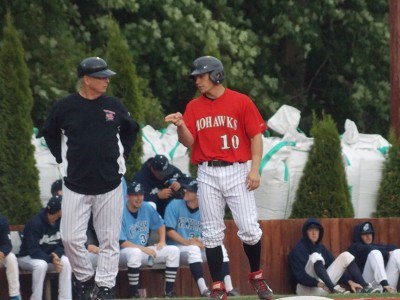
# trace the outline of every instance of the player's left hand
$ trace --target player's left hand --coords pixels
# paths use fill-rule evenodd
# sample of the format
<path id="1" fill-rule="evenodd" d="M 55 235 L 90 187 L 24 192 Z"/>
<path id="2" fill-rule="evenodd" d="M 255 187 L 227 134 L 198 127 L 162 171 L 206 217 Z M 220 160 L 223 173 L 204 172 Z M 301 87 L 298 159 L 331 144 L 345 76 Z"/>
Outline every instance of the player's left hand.
<path id="1" fill-rule="evenodd" d="M 52 261 L 55 266 L 57 272 L 60 273 L 62 271 L 63 267 L 63 266 L 60 259 L 56 253 L 52 252 L 51 254 L 53 258 L 53 261 Z"/>
<path id="2" fill-rule="evenodd" d="M 0 252 L 0 263 L 2 263 L 4 261 L 5 257 L 4 253 L 1 251 Z"/>
<path id="3" fill-rule="evenodd" d="M 165 242 L 161 242 L 161 240 L 159 243 L 155 244 L 155 246 L 157 250 L 161 250 L 165 245 L 166 247 L 166 243 Z"/>
<path id="4" fill-rule="evenodd" d="M 177 192 L 181 187 L 180 183 L 176 181 L 175 181 L 168 187 L 171 189 L 175 192 Z"/>
<path id="5" fill-rule="evenodd" d="M 246 180 L 246 185 L 247 189 L 251 191 L 256 189 L 259 187 L 260 183 L 260 175 L 258 171 L 259 170 L 251 170 L 248 174 Z"/>

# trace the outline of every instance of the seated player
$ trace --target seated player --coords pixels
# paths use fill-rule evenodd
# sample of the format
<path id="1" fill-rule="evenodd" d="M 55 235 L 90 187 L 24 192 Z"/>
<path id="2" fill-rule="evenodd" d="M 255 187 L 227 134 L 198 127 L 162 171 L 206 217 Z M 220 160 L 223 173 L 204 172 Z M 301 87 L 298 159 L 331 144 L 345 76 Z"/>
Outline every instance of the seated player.
<path id="1" fill-rule="evenodd" d="M 68 259 L 64 254 L 64 250 L 60 230 L 61 206 L 62 196 L 54 196 L 49 199 L 46 207 L 41 209 L 39 213 L 27 222 L 24 228 L 22 242 L 18 259 L 18 262 L 21 268 L 32 272 L 32 291 L 31 300 L 42 300 L 43 290 L 43 285 L 47 270 L 56 270 L 59 274 L 59 300 L 72 299 L 71 278 L 71 267 Z"/>
<path id="2" fill-rule="evenodd" d="M 148 203 L 144 201 L 144 190 L 140 183 L 134 182 L 127 187 L 127 201 L 124 207 L 120 237 L 120 243 L 121 249 L 119 265 L 122 267 L 128 267 L 128 275 L 131 292 L 131 297 L 139 298 L 139 270 L 142 265 L 154 260 L 154 264 L 161 263 L 166 263 L 165 276 L 166 283 L 165 286 L 165 298 L 171 298 L 174 294 L 173 290 L 179 263 L 179 249 L 175 246 L 166 245 L 165 241 L 166 235 L 164 221 L 154 208 Z M 154 245 L 148 246 L 149 235 L 151 230 L 158 230 L 159 241 Z"/>
<path id="3" fill-rule="evenodd" d="M 180 249 L 181 255 L 181 264 L 189 264 L 192 275 L 196 282 L 201 296 L 207 297 L 210 295 L 210 291 L 206 284 L 204 279 L 202 262 L 206 261 L 205 248 L 201 240 L 201 234 L 202 228 L 200 218 L 199 207 L 197 195 L 198 186 L 196 180 L 192 179 L 188 184 L 182 184 L 185 191 L 183 201 L 180 199 L 173 200 L 167 207 L 164 217 L 167 230 L 167 243 L 171 245 L 175 245 Z M 228 296 L 238 296 L 239 294 L 233 287 L 229 269 L 229 260 L 226 248 L 222 245 L 223 255 L 223 259 L 222 272 L 225 286 Z"/>

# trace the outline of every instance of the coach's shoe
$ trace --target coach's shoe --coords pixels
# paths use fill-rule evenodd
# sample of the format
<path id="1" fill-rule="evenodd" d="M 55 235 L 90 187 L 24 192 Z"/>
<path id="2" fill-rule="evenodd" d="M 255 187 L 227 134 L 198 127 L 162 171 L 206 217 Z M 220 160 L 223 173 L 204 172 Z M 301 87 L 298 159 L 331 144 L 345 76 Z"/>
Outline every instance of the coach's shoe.
<path id="1" fill-rule="evenodd" d="M 218 282 L 214 282 L 212 286 L 212 290 L 210 296 L 207 298 L 212 299 L 220 299 L 225 300 L 227 299 L 227 295 L 224 284 L 223 282 L 217 281 Z"/>
<path id="2" fill-rule="evenodd" d="M 227 291 L 227 296 L 233 297 L 238 296 L 240 296 L 240 294 L 234 287 L 233 289 L 228 292 Z"/>
<path id="3" fill-rule="evenodd" d="M 256 292 L 258 295 L 259 299 L 270 300 L 271 300 L 273 296 L 273 292 L 272 291 L 266 282 L 266 281 L 263 276 L 263 271 L 260 269 L 259 271 L 251 273 L 249 273 L 249 281 L 253 288 Z"/>
<path id="4" fill-rule="evenodd" d="M 104 287 L 100 287 L 96 284 L 94 288 L 92 300 L 96 300 L 111 299 L 115 299 L 113 288 Z"/>
<path id="5" fill-rule="evenodd" d="M 397 293 L 397 291 L 394 287 L 390 286 L 384 286 L 383 288 L 383 292 L 386 293 Z"/>
<path id="6" fill-rule="evenodd" d="M 73 299 L 80 300 L 88 300 L 92 298 L 92 295 L 94 287 L 94 276 L 87 281 L 83 282 L 78 280 L 75 276 L 76 275 L 72 274 L 72 281 Z"/>

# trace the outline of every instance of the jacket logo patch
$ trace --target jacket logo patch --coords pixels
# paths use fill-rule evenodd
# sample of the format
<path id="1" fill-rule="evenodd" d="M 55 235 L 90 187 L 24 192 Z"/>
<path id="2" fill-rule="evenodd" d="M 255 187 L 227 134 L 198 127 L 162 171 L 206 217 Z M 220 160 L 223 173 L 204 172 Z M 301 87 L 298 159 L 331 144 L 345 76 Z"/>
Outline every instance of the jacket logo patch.
<path id="1" fill-rule="evenodd" d="M 115 113 L 115 112 L 108 110 L 104 110 L 106 109 L 102 110 L 105 112 L 105 117 L 106 121 L 114 121 Z"/>

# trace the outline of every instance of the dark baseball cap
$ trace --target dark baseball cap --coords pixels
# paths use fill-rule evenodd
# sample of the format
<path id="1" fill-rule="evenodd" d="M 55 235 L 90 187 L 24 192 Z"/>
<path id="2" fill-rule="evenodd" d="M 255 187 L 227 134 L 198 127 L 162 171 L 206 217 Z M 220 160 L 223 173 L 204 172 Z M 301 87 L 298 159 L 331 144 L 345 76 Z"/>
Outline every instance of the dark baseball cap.
<path id="1" fill-rule="evenodd" d="M 55 214 L 57 212 L 61 210 L 61 208 L 62 196 L 57 195 L 50 198 L 46 206 L 46 211 L 51 214 Z"/>
<path id="2" fill-rule="evenodd" d="M 57 193 L 55 192 L 62 190 L 62 181 L 63 180 L 59 179 L 55 181 L 54 181 L 51 186 L 51 194 L 53 195 Z"/>
<path id="3" fill-rule="evenodd" d="M 144 190 L 142 185 L 141 183 L 133 182 L 128 186 L 127 190 L 127 194 L 130 195 L 137 195 L 144 194 Z"/>
<path id="4" fill-rule="evenodd" d="M 160 175 L 164 177 L 169 175 L 173 173 L 174 170 L 172 165 L 170 164 L 168 159 L 166 156 L 162 155 L 157 155 L 151 159 L 150 162 L 150 166 Z"/>
<path id="5" fill-rule="evenodd" d="M 315 223 L 311 223 L 307 226 L 307 230 L 310 229 L 319 229 L 320 231 L 321 227 L 319 224 Z"/>
<path id="6" fill-rule="evenodd" d="M 374 229 L 373 228 L 372 223 L 368 222 L 365 222 L 362 226 L 360 233 L 361 234 L 370 234 L 374 233 Z"/>
<path id="7" fill-rule="evenodd" d="M 186 190 L 190 192 L 197 193 L 198 189 L 198 182 L 194 179 L 192 179 L 192 180 L 186 183 L 181 183 L 181 186 Z"/>
<path id="8" fill-rule="evenodd" d="M 108 68 L 108 66 L 105 60 L 99 57 L 90 57 L 83 59 L 79 64 L 77 69 L 78 77 L 81 78 L 85 75 L 92 77 L 101 78 L 107 78 L 116 75 L 116 73 Z"/>

